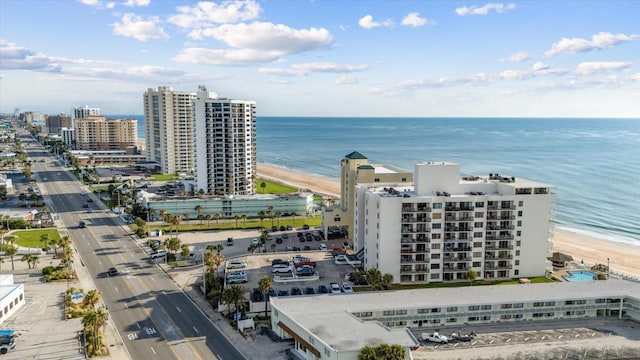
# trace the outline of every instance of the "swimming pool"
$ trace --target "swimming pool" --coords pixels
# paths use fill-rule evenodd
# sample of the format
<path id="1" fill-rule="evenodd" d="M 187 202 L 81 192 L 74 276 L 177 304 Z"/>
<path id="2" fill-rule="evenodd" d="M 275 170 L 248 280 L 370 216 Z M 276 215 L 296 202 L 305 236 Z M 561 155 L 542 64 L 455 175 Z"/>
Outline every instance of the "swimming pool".
<path id="1" fill-rule="evenodd" d="M 581 282 L 592 281 L 597 279 L 597 275 L 594 273 L 590 271 L 572 271 L 567 275 L 563 276 L 563 277 L 566 281 L 573 282 Z"/>

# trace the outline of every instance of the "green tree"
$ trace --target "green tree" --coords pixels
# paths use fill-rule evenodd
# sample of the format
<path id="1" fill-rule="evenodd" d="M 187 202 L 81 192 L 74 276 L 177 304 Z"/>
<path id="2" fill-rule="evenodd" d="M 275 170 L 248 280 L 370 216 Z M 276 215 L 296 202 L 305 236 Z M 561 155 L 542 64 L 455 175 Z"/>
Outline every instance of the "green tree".
<path id="1" fill-rule="evenodd" d="M 382 286 L 382 279 L 380 271 L 376 268 L 371 268 L 367 271 L 366 276 L 367 283 L 371 286 L 372 290 L 381 290 Z"/>
<path id="2" fill-rule="evenodd" d="M 244 288 L 241 286 L 235 284 L 228 287 L 223 291 L 222 295 L 222 299 L 225 303 L 234 305 L 234 311 L 238 311 L 240 303 L 246 301 Z"/>
<path id="3" fill-rule="evenodd" d="M 194 209 L 196 211 L 198 215 L 198 219 L 201 220 L 202 220 L 202 213 L 203 209 L 202 205 L 196 205 Z"/>
<path id="4" fill-rule="evenodd" d="M 96 304 L 100 301 L 101 297 L 101 296 L 100 292 L 95 289 L 91 289 L 93 290 L 88 291 L 83 300 L 85 304 L 90 306 L 93 310 L 94 309 Z"/>
<path id="5" fill-rule="evenodd" d="M 234 216 L 235 222 L 235 229 L 238 229 L 238 221 L 239 221 L 241 217 L 240 215 L 236 215 Z"/>
<path id="6" fill-rule="evenodd" d="M 263 220 L 265 219 L 266 215 L 266 213 L 262 210 L 258 212 L 258 216 L 260 220 L 260 226 L 261 228 L 265 227 L 263 225 Z"/>
<path id="7" fill-rule="evenodd" d="M 382 278 L 382 284 L 385 289 L 389 289 L 390 286 L 393 282 L 393 275 L 389 273 L 385 273 Z"/>
<path id="8" fill-rule="evenodd" d="M 258 284 L 260 291 L 263 295 L 265 302 L 265 319 L 267 316 L 268 294 L 270 289 L 272 288 L 272 281 L 271 277 L 267 276 L 262 276 L 259 280 Z"/>
<path id="9" fill-rule="evenodd" d="M 48 244 L 50 240 L 49 234 L 45 233 L 40 236 L 40 240 L 44 245 L 45 252 L 48 248 Z"/>
<path id="10" fill-rule="evenodd" d="M 261 190 L 262 188 L 262 193 L 264 193 L 265 192 L 266 184 L 263 180 L 260 184 Z"/>
<path id="11" fill-rule="evenodd" d="M 178 251 L 179 250 L 181 246 L 181 242 L 179 238 L 175 237 L 167 238 L 164 242 L 165 247 L 174 253 Z"/>
<path id="12" fill-rule="evenodd" d="M 473 269 L 469 269 L 466 273 L 466 279 L 470 281 L 470 285 L 473 285 L 473 281 L 478 277 L 478 273 L 474 270 Z"/>
<path id="13" fill-rule="evenodd" d="M 190 253 L 190 250 L 188 245 L 186 244 L 182 244 L 180 250 L 181 250 L 180 255 L 184 258 L 188 257 Z"/>
<path id="14" fill-rule="evenodd" d="M 32 259 L 34 255 L 30 254 L 26 254 L 22 256 L 21 261 L 23 262 L 27 262 L 28 264 L 28 268 L 31 269 Z"/>
<path id="15" fill-rule="evenodd" d="M 375 347 L 370 346 L 366 346 L 361 349 L 357 359 L 360 360 L 378 360 L 380 359 L 377 354 L 376 349 Z"/>
<path id="16" fill-rule="evenodd" d="M 18 250 L 15 246 L 12 246 L 10 245 L 5 247 L 5 254 L 10 257 L 12 266 L 12 270 L 15 270 L 14 263 L 14 256 L 17 254 Z"/>

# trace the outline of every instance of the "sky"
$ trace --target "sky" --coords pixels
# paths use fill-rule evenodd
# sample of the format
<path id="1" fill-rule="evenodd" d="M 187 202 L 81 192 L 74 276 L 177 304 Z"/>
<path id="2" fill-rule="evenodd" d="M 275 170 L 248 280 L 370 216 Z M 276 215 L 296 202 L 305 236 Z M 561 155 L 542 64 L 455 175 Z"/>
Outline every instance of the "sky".
<path id="1" fill-rule="evenodd" d="M 197 91 L 199 84 L 225 98 L 257 101 L 257 116 L 470 117 L 640 117 L 640 1 L 601 0 L 489 2 L 485 1 L 315 0 L 198 1 L 177 0 L 1 0 L 0 5 L 0 112 L 39 111 L 48 114 L 69 113 L 72 108 L 85 105 L 101 108 L 103 114 L 143 114 L 143 94 L 147 89 L 167 85 L 178 91 Z"/>

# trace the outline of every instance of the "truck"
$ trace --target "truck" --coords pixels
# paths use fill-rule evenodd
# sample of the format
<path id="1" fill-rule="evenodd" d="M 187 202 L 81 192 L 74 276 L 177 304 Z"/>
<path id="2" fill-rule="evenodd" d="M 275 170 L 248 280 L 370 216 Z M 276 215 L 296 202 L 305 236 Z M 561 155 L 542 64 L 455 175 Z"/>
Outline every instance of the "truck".
<path id="1" fill-rule="evenodd" d="M 0 330 L 0 354 L 5 354 L 9 351 L 15 348 L 15 331 L 13 330 Z"/>
<path id="2" fill-rule="evenodd" d="M 433 332 L 435 333 L 422 333 L 421 337 L 423 341 L 439 343 L 448 343 L 448 339 L 446 336 L 442 335 L 437 332 Z"/>
<path id="3" fill-rule="evenodd" d="M 474 339 L 475 335 L 476 334 L 472 331 L 469 333 L 464 332 L 460 331 L 457 331 L 450 334 L 449 339 L 452 340 L 460 342 L 469 342 Z"/>

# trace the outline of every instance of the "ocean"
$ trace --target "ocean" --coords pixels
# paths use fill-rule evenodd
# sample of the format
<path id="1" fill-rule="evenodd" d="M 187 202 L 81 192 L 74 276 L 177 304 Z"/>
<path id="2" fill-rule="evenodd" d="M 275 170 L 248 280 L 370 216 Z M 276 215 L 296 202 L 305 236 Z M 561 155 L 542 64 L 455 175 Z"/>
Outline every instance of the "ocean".
<path id="1" fill-rule="evenodd" d="M 448 161 L 460 164 L 463 175 L 486 175 L 490 173 L 526 178 L 550 185 L 557 195 L 554 220 L 559 228 L 609 240 L 640 245 L 640 119 L 520 118 L 383 118 L 259 117 L 257 121 L 257 144 L 258 162 L 338 180 L 340 173 L 340 161 L 354 150 L 367 157 L 370 163 L 386 163 L 412 171 L 415 163 L 426 161 Z M 142 116 L 132 116 L 139 120 L 139 135 L 144 138 L 144 121 Z"/>

